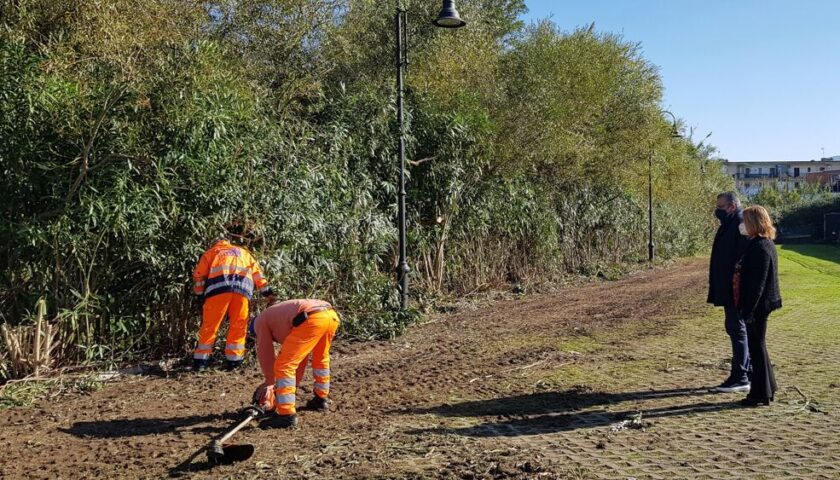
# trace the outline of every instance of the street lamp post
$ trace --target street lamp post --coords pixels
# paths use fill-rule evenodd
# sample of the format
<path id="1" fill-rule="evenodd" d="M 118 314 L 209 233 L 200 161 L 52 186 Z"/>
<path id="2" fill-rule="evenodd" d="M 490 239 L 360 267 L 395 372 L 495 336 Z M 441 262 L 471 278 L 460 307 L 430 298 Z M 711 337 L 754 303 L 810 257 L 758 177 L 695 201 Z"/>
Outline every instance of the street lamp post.
<path id="1" fill-rule="evenodd" d="M 649 159 L 648 198 L 649 239 L 648 246 L 648 259 L 651 264 L 654 260 L 654 251 L 653 234 L 654 230 L 653 207 L 652 173 L 652 164 L 653 154 L 649 154 Z"/>
<path id="2" fill-rule="evenodd" d="M 650 263 L 653 263 L 655 257 L 653 237 L 654 237 L 654 222 L 653 199 L 653 175 L 652 177 L 653 157 L 654 153 L 652 152 L 649 156 L 648 195 L 648 216 L 649 224 L 648 259 Z M 674 114 L 666 110 L 662 110 L 662 113 L 670 115 L 672 120 L 671 138 L 682 138 L 677 126 L 677 120 Z"/>
<path id="3" fill-rule="evenodd" d="M 405 139 L 406 135 L 404 117 L 404 71 L 408 63 L 407 12 L 402 6 L 401 0 L 396 1 L 397 8 L 395 16 L 396 54 L 397 111 L 398 133 L 399 174 L 398 197 L 398 218 L 399 258 L 397 268 L 397 280 L 400 297 L 400 309 L 405 310 L 408 304 L 408 293 L 409 287 L 408 276 L 410 269 L 407 262 L 405 200 L 406 196 L 405 179 Z M 461 19 L 454 4 L 454 0 L 443 0 L 442 9 L 432 24 L 442 28 L 459 28 L 465 26 L 466 22 Z"/>

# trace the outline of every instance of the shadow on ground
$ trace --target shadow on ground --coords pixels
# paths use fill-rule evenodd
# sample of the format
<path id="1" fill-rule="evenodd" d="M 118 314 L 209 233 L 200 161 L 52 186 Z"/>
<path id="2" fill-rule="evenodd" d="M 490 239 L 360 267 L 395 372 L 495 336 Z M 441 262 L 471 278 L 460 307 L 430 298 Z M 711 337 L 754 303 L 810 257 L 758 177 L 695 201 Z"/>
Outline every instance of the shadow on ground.
<path id="1" fill-rule="evenodd" d="M 189 457 L 177 466 L 171 468 L 168 473 L 168 476 L 172 478 L 179 478 L 188 474 L 192 473 L 209 471 L 216 466 L 205 459 L 195 461 L 203 455 L 206 455 L 207 447 L 203 447 L 196 451 Z"/>
<path id="2" fill-rule="evenodd" d="M 836 263 L 840 262 L 840 246 L 828 244 L 784 244 L 780 246 L 780 250 L 785 251 L 790 251 L 806 257 L 811 257 L 827 261 Z"/>
<path id="3" fill-rule="evenodd" d="M 604 408 L 580 412 L 579 410 L 631 401 L 641 401 L 683 396 L 692 397 L 713 395 L 706 389 L 682 389 L 613 393 L 591 392 L 581 388 L 560 392 L 546 392 L 495 399 L 441 405 L 433 408 L 413 410 L 408 413 L 433 414 L 445 417 L 502 417 L 476 426 L 453 428 L 442 427 L 412 430 L 412 434 L 451 434 L 474 437 L 503 437 L 547 434 L 585 428 L 608 426 L 631 418 L 641 412 L 643 420 L 715 412 L 739 407 L 735 399 L 726 396 L 723 402 L 704 401 L 681 405 L 649 409 L 641 407 L 622 411 L 608 411 Z"/>
<path id="4" fill-rule="evenodd" d="M 675 389 L 612 393 L 596 392 L 586 388 L 575 388 L 565 391 L 528 394 L 485 400 L 471 401 L 454 404 L 445 404 L 431 408 L 410 410 L 409 413 L 432 414 L 447 417 L 465 417 L 507 415 L 529 415 L 581 410 L 596 406 L 617 404 L 627 401 L 640 401 L 673 397 L 710 395 L 709 389 Z"/>
<path id="5" fill-rule="evenodd" d="M 221 420 L 234 421 L 240 418 L 241 414 L 237 412 L 230 412 L 222 414 L 166 418 L 145 418 L 82 422 L 77 422 L 68 428 L 62 428 L 58 430 L 82 438 L 114 438 L 156 435 L 176 432 L 183 429 L 197 425 L 220 421 Z M 194 433 L 218 433 L 229 426 L 225 425 L 208 426 L 189 429 Z"/>

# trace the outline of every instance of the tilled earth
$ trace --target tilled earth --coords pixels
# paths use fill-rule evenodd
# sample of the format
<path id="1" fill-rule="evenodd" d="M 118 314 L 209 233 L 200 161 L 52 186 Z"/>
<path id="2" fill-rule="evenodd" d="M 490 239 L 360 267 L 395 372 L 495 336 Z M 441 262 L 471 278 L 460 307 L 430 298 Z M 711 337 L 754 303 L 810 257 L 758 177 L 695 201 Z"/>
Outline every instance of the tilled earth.
<path id="1" fill-rule="evenodd" d="M 718 314 L 705 305 L 706 260 L 690 260 L 616 281 L 571 286 L 552 293 L 503 300 L 432 316 L 395 342 L 339 343 L 333 349 L 333 406 L 328 413 L 301 411 L 299 427 L 293 432 L 247 427 L 234 440 L 256 445 L 255 456 L 240 464 L 210 468 L 201 449 L 234 421 L 260 380 L 255 366 L 233 374 L 218 372 L 192 374 L 188 372 L 120 377 L 93 394 L 62 397 L 57 403 L 0 411 L 0 477 L 6 478 L 466 478 L 840 478 L 840 418 L 835 407 L 840 399 L 840 349 L 837 342 L 819 342 L 819 352 L 802 353 L 808 344 L 791 333 L 768 341 L 783 391 L 770 409 L 737 409 L 738 395 L 710 395 L 703 388 L 721 381 L 727 372 L 728 341 Z M 298 397 L 300 406 L 312 394 L 310 373 Z M 791 389 L 796 383 L 808 399 Z"/>

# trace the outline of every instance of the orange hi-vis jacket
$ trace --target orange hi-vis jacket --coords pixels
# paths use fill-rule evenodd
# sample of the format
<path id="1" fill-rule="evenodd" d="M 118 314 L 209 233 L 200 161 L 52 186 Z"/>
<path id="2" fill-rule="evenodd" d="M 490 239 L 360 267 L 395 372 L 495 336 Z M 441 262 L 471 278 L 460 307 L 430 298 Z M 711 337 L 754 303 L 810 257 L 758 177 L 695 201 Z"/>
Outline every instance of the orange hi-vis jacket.
<path id="1" fill-rule="evenodd" d="M 194 293 L 205 298 L 224 293 L 236 293 L 251 299 L 255 288 L 263 295 L 268 295 L 272 293 L 267 281 L 263 276 L 259 265 L 246 248 L 232 245 L 228 240 L 219 240 L 202 255 L 193 273 L 194 285 Z"/>

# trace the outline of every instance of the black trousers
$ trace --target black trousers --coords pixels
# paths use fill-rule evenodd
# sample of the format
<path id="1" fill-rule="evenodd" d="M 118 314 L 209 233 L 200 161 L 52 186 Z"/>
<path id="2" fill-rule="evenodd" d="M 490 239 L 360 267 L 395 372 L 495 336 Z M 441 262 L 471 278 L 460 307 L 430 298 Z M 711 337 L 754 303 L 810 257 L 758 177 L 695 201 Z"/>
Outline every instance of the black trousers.
<path id="1" fill-rule="evenodd" d="M 748 398 L 763 400 L 771 398 L 774 396 L 777 386 L 772 367 L 767 350 L 766 343 L 766 333 L 769 314 L 761 316 L 756 316 L 753 322 L 746 324 L 747 328 L 747 335 L 749 352 L 752 365 L 751 384 L 750 392 Z"/>

